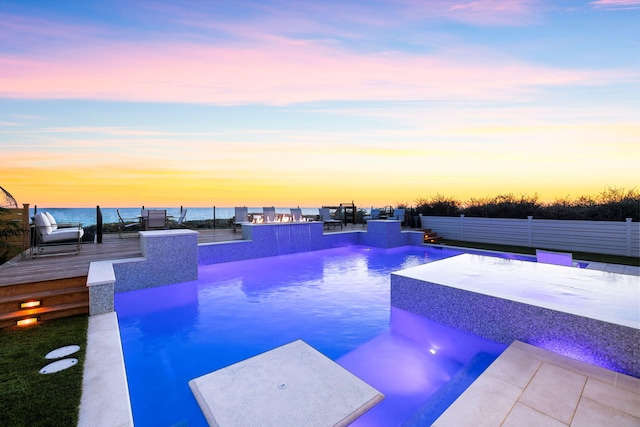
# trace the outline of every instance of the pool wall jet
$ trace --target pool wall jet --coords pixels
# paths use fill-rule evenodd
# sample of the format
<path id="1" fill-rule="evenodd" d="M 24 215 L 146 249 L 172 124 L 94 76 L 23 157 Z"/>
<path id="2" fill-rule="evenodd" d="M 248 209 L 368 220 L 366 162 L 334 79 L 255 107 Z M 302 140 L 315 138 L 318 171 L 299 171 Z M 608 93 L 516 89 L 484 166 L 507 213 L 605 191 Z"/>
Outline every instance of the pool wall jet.
<path id="1" fill-rule="evenodd" d="M 506 344 L 517 340 L 602 367 L 640 378 L 640 307 L 638 303 L 639 285 L 636 276 L 466 254 L 400 271 L 391 274 L 391 305 L 437 322 Z"/>

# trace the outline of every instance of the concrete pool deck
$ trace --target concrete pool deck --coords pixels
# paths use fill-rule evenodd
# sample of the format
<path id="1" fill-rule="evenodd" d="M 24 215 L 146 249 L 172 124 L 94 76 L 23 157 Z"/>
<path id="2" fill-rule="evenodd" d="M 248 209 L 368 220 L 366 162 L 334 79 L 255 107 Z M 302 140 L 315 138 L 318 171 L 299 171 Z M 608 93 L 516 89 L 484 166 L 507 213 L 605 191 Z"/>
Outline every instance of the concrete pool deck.
<path id="1" fill-rule="evenodd" d="M 509 347 L 438 420 L 435 425 L 446 426 L 555 426 L 640 426 L 640 379 L 629 376 L 562 356 L 524 343 L 516 342 Z M 134 426 L 133 421 L 116 312 L 90 316 L 79 423 L 79 427 Z M 638 276 L 640 268 L 636 267 L 590 263 L 589 268 Z M 556 396 L 559 389 L 566 398 Z M 570 385 L 565 391 L 565 382 Z M 555 417 L 564 417 L 563 421 Z"/>

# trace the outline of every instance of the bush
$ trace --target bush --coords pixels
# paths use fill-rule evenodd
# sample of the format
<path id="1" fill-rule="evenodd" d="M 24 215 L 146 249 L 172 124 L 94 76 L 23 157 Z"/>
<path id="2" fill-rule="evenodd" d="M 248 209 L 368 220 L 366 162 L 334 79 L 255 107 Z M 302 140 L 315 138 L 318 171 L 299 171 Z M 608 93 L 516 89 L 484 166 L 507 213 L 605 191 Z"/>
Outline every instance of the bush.
<path id="1" fill-rule="evenodd" d="M 533 196 L 505 194 L 483 199 L 471 199 L 465 203 L 460 202 L 452 198 L 438 194 L 430 199 L 420 198 L 416 200 L 417 211 L 423 215 L 440 216 L 458 216 L 462 214 L 471 217 L 511 218 L 526 218 L 531 215 L 536 218 L 549 219 L 623 221 L 627 218 L 631 218 L 635 221 L 640 221 L 640 193 L 634 189 L 628 191 L 608 188 L 600 194 L 593 196 L 581 196 L 574 200 L 567 198 L 557 200 L 552 203 L 546 204 L 539 202 L 537 193 Z"/>

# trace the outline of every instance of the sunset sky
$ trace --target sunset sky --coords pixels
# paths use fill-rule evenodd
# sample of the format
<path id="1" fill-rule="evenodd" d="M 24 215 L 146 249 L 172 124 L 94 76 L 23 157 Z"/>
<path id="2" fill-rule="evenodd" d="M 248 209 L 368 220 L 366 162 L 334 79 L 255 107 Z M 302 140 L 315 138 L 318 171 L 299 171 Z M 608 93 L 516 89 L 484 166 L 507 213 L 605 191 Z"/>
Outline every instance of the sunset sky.
<path id="1" fill-rule="evenodd" d="M 357 206 L 397 205 L 440 194 L 462 200 L 512 193 L 539 196 L 541 201 L 600 193 L 607 188 L 638 189 L 640 164 L 640 0 L 549 1 L 543 0 L 437 0 L 165 1 L 161 0 L 63 1 L 0 0 L 0 184 L 20 202 L 52 207 L 219 206 L 319 206 L 354 201 Z"/>

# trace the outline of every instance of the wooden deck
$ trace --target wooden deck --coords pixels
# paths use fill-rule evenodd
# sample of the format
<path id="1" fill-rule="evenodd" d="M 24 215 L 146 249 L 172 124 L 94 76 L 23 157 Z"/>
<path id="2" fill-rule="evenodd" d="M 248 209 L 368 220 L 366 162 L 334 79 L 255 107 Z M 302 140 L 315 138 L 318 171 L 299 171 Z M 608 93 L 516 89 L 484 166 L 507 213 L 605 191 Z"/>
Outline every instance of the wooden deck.
<path id="1" fill-rule="evenodd" d="M 140 242 L 137 233 L 132 233 L 120 239 L 117 234 L 104 234 L 102 244 L 84 243 L 80 254 L 64 254 L 38 257 L 31 259 L 28 255 L 23 259 L 19 256 L 0 266 L 0 286 L 11 285 L 69 278 L 74 277 L 87 276 L 90 263 L 96 261 L 137 257 L 141 256 L 140 249 Z M 209 230 L 197 230 L 199 233 L 198 242 L 203 243 L 229 241 L 242 239 L 242 232 L 233 233 L 232 229 Z M 351 230 L 363 230 L 362 225 L 348 224 L 342 230 L 338 227 L 325 228 L 325 233 L 337 232 Z"/>
<path id="2" fill-rule="evenodd" d="M 137 257 L 141 256 L 140 249 L 140 241 L 137 233 L 125 235 L 123 239 L 118 238 L 118 234 L 104 234 L 102 244 L 95 244 L 89 243 L 83 244 L 80 254 L 65 254 L 37 257 L 32 259 L 27 255 L 23 259 L 19 256 L 0 266 L 0 286 L 69 278 L 87 275 L 90 263 L 96 261 Z M 198 243 L 222 241 L 228 241 L 242 238 L 242 233 L 234 233 L 230 230 L 199 230 Z"/>

